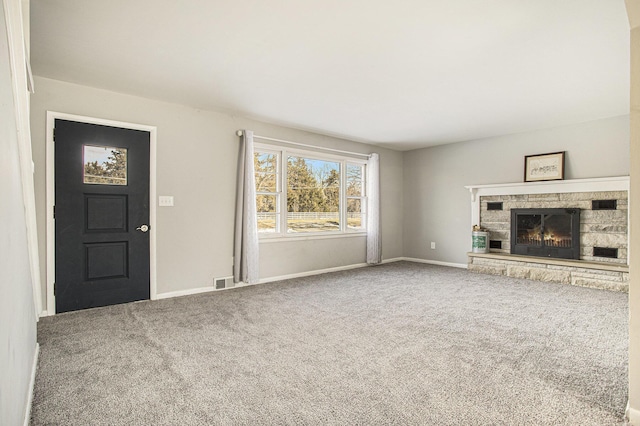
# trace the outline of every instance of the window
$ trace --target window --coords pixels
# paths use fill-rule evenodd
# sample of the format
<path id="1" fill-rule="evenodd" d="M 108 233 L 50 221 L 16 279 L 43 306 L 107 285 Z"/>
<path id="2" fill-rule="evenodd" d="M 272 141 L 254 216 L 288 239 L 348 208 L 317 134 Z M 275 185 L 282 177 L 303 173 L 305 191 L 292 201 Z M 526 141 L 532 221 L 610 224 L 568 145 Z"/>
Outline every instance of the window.
<path id="1" fill-rule="evenodd" d="M 294 233 L 301 233 L 331 231 L 340 231 L 340 172 L 341 166 L 340 162 L 324 160 L 300 156 L 288 155 L 287 160 L 287 232 Z"/>
<path id="2" fill-rule="evenodd" d="M 254 155 L 258 231 L 264 237 L 273 236 L 321 234 L 337 234 L 351 232 L 365 232 L 366 199 L 365 186 L 366 165 L 364 161 L 356 159 L 348 159 L 310 152 L 256 144 Z"/>
<path id="3" fill-rule="evenodd" d="M 279 174 L 279 153 L 275 152 L 254 152 L 254 161 L 256 188 L 256 203 L 258 226 L 259 232 L 271 233 L 275 233 L 279 232 L 280 215 L 280 194 L 279 189 L 281 180 Z"/>
<path id="4" fill-rule="evenodd" d="M 365 188 L 365 165 L 361 164 L 347 164 L 346 180 L 347 214 L 347 228 L 354 230 L 360 230 L 364 231 L 366 228 L 365 211 L 366 207 Z"/>
<path id="5" fill-rule="evenodd" d="M 84 166 L 83 177 L 83 183 L 88 184 L 117 185 L 127 185 L 127 149 L 114 147 L 101 146 L 83 145 L 83 162 Z"/>

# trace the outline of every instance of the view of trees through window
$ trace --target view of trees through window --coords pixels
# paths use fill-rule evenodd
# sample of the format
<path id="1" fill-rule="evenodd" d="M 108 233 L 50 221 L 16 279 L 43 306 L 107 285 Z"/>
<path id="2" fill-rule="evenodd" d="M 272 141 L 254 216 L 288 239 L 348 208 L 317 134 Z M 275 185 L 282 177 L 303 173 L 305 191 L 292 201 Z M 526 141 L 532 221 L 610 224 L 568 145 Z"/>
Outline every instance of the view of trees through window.
<path id="1" fill-rule="evenodd" d="M 289 156 L 287 160 L 287 227 L 289 232 L 340 231 L 340 163 L 293 156 Z"/>
<path id="2" fill-rule="evenodd" d="M 127 149 L 123 148 L 104 147 L 84 145 L 84 184 L 127 185 Z"/>
<path id="3" fill-rule="evenodd" d="M 363 165 L 347 164 L 346 175 L 347 180 L 346 184 L 347 208 L 347 224 L 350 229 L 359 230 L 365 230 L 364 215 L 365 202 L 364 172 L 365 166 Z"/>
<path id="4" fill-rule="evenodd" d="M 364 230 L 363 215 L 364 195 L 364 165 L 293 155 L 287 155 L 284 170 L 280 171 L 280 157 L 278 153 L 259 151 L 254 153 L 254 162 L 256 181 L 256 197 L 259 233 L 280 233 L 282 203 L 286 205 L 286 233 L 302 233 L 336 231 L 341 231 L 341 167 L 346 167 L 346 183 L 344 187 L 346 214 L 346 228 L 353 230 Z M 282 180 L 281 173 L 285 173 L 286 190 L 281 191 Z M 286 198 L 286 204 L 281 199 L 282 193 Z"/>
<path id="5" fill-rule="evenodd" d="M 279 216 L 279 198 L 278 187 L 279 183 L 278 174 L 278 155 L 274 153 L 268 153 L 254 152 L 254 163 L 256 186 L 256 202 L 258 221 L 258 228 L 259 232 L 278 232 Z"/>

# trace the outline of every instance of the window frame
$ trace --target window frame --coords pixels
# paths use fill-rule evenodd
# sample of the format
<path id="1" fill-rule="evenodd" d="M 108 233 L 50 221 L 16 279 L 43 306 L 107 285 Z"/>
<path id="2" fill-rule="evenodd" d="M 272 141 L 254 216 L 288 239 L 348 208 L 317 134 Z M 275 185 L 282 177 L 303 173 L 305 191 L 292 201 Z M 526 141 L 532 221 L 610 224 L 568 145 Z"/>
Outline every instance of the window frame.
<path id="1" fill-rule="evenodd" d="M 272 240 L 317 239 L 337 237 L 356 236 L 366 235 L 366 223 L 365 219 L 367 200 L 366 186 L 367 160 L 348 156 L 344 156 L 309 150 L 254 142 L 254 153 L 264 154 L 262 153 L 276 154 L 277 158 L 276 185 L 276 198 L 277 202 L 276 213 L 277 220 L 276 227 L 276 232 L 258 232 L 259 240 Z M 288 186 L 287 175 L 288 160 L 289 156 L 301 157 L 305 159 L 309 159 L 339 163 L 340 167 L 339 209 L 340 225 L 340 230 L 310 232 L 304 233 L 292 233 L 288 231 L 287 221 L 288 217 L 287 198 L 287 190 Z M 347 165 L 354 165 L 363 167 L 362 186 L 362 197 L 347 196 Z M 361 200 L 362 220 L 362 227 L 358 229 L 349 229 L 347 219 L 347 199 L 357 198 Z M 256 190 L 256 195 L 273 195 L 261 191 L 259 194 Z"/>
<path id="2" fill-rule="evenodd" d="M 366 229 L 368 210 L 368 205 L 367 201 L 368 197 L 367 189 L 367 166 L 366 162 L 359 162 L 347 161 L 345 164 L 345 171 L 344 190 L 345 194 L 344 198 L 345 206 L 345 222 L 348 232 L 361 232 L 366 233 Z M 361 177 L 360 182 L 361 188 L 360 195 L 348 195 L 347 191 L 348 183 L 348 172 L 347 168 L 350 166 L 357 166 L 361 167 Z M 348 223 L 348 204 L 349 200 L 360 200 L 361 227 L 358 229 L 349 230 Z"/>

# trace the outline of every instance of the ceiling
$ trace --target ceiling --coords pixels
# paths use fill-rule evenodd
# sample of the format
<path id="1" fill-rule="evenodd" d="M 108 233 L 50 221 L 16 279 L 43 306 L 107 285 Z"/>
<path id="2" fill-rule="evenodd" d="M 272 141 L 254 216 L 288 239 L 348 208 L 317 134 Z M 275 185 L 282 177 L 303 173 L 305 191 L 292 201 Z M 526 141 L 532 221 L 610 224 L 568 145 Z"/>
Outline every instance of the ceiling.
<path id="1" fill-rule="evenodd" d="M 35 75 L 212 110 L 229 112 L 281 125 L 402 150 L 561 126 L 629 113 L 629 29 L 624 0 L 233 0 L 31 0 L 31 61 Z"/>

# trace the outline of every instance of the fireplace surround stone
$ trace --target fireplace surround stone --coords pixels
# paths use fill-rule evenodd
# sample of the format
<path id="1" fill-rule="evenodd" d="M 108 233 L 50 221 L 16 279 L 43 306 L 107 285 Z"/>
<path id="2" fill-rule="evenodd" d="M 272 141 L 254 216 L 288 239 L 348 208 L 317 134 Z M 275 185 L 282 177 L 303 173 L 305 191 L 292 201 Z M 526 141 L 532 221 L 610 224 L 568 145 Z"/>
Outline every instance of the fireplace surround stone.
<path id="1" fill-rule="evenodd" d="M 511 209 L 581 208 L 580 226 L 581 260 L 627 264 L 628 208 L 627 191 L 607 191 L 605 192 L 592 192 L 557 194 L 533 194 L 490 196 L 480 198 L 480 226 L 490 232 L 490 240 L 501 240 L 503 249 L 491 249 L 495 253 L 510 253 Z M 591 200 L 604 200 L 611 199 L 617 201 L 617 210 L 592 210 Z M 593 251 L 594 247 L 618 248 L 618 258 L 614 259 L 594 256 Z M 503 201 L 503 211 L 491 211 L 486 209 L 487 202 Z"/>

